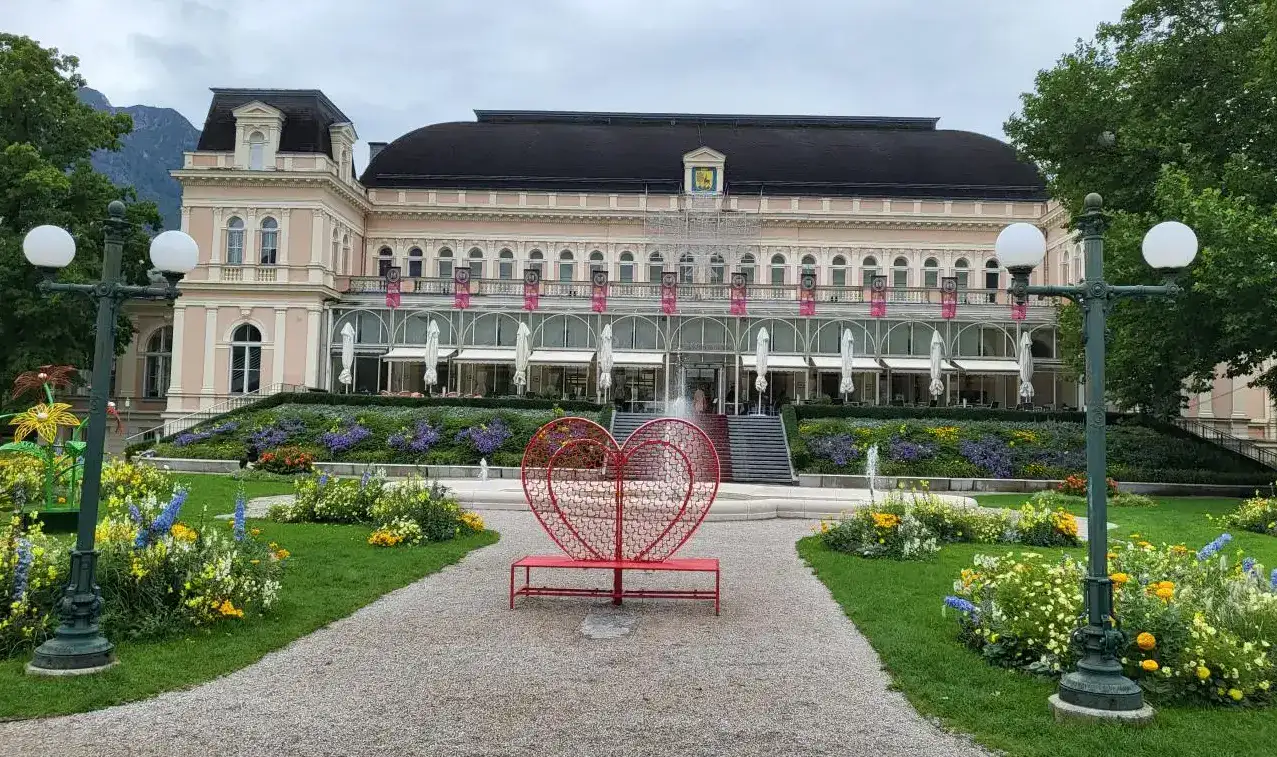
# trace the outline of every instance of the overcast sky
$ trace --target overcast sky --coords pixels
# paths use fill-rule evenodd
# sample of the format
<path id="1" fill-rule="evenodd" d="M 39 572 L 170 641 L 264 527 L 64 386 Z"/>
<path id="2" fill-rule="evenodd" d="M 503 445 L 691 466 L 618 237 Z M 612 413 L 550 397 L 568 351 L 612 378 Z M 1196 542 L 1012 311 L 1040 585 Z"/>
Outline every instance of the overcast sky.
<path id="1" fill-rule="evenodd" d="M 1036 75 L 1104 21 L 1116 20 L 1127 0 L 310 0 L 0 0 L 4 10 L 1 29 L 30 36 L 80 58 L 82 75 L 116 105 L 145 104 L 177 108 L 199 129 L 207 112 L 211 87 L 320 88 L 354 121 L 361 140 L 387 141 L 432 122 L 473 119 L 472 109 L 523 109 L 913 116 L 941 117 L 941 128 L 966 129 L 1002 137 L 1002 124 Z"/>

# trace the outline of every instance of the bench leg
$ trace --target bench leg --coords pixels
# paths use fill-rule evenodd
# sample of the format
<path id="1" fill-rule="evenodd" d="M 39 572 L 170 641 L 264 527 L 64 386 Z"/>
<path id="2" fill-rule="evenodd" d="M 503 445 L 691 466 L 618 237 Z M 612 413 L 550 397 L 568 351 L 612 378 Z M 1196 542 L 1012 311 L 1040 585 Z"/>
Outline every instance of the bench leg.
<path id="1" fill-rule="evenodd" d="M 623 582 L 623 571 L 620 569 L 614 569 L 613 593 L 612 600 L 612 604 L 618 606 L 622 604 Z"/>
<path id="2" fill-rule="evenodd" d="M 516 569 L 514 565 L 511 565 L 510 571 L 509 602 L 509 608 L 514 609 L 515 583 L 515 573 Z"/>
<path id="3" fill-rule="evenodd" d="M 715 590 L 714 594 L 715 606 L 715 613 L 717 617 L 720 613 L 720 580 L 721 574 L 720 570 L 715 570 Z"/>

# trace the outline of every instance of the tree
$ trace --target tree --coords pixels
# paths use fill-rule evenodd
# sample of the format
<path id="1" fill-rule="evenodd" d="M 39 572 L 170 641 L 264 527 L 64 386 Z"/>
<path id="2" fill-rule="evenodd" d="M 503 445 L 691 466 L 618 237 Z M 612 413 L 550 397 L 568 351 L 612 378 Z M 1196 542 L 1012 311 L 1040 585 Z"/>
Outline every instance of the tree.
<path id="1" fill-rule="evenodd" d="M 1114 402 L 1167 415 L 1177 414 L 1186 401 L 1185 391 L 1203 391 L 1220 365 L 1232 376 L 1252 375 L 1256 383 L 1277 389 L 1277 332 L 1272 292 L 1277 291 L 1277 40 L 1277 0 L 1134 0 L 1117 23 L 1100 25 L 1093 40 L 1081 42 L 1053 68 L 1039 73 L 1033 92 L 1022 95 L 1022 109 L 1004 125 L 1015 147 L 1044 170 L 1053 195 L 1076 216 L 1086 192 L 1101 192 L 1113 221 L 1106 239 L 1105 276 L 1117 283 L 1149 283 L 1151 272 L 1141 259 L 1140 244 L 1144 231 L 1159 221 L 1178 218 L 1196 229 L 1202 249 L 1196 264 L 1179 279 L 1188 292 L 1178 300 L 1125 301 L 1111 310 L 1107 386 Z M 1075 330 L 1080 320 L 1064 318 L 1061 329 Z M 1063 342 L 1081 345 L 1071 332 Z M 1065 357 L 1076 364 L 1080 357 L 1075 353 Z"/>
<path id="2" fill-rule="evenodd" d="M 128 202 L 127 218 L 134 224 L 125 248 L 124 277 L 137 284 L 146 282 L 148 229 L 159 229 L 160 217 L 153 203 L 136 203 L 131 188 L 119 188 L 90 168 L 89 159 L 94 150 L 119 148 L 121 137 L 133 128 L 130 117 L 97 112 L 80 102 L 75 92 L 86 83 L 77 72 L 78 60 L 43 47 L 30 38 L 0 33 L 0 346 L 0 411 L 11 401 L 8 390 L 17 374 L 43 364 L 71 364 L 88 369 L 93 356 L 95 304 L 84 296 L 45 295 L 36 290 L 41 274 L 24 259 L 21 247 L 24 234 L 36 225 L 55 224 L 70 230 L 78 247 L 74 263 L 60 274 L 60 280 L 85 282 L 99 279 L 107 203 L 118 198 Z M 122 317 L 117 333 L 117 351 L 123 351 L 133 336 L 128 320 Z"/>

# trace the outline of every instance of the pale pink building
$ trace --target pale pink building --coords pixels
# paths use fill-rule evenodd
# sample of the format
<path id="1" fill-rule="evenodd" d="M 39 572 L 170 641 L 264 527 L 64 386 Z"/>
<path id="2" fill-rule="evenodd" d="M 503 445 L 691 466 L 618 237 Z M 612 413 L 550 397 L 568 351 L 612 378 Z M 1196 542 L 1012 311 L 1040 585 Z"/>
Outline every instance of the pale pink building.
<path id="1" fill-rule="evenodd" d="M 766 327 L 771 341 L 766 405 L 838 396 L 840 334 L 852 331 L 856 388 L 848 399 L 869 404 L 930 402 L 928 358 L 933 332 L 943 340 L 945 387 L 938 404 L 1017 405 L 1017 344 L 1027 331 L 1035 358 L 1034 407 L 1076 407 L 1079 388 L 1060 374 L 1053 304 L 1033 301 L 1016 321 L 992 244 L 1000 229 L 1013 221 L 1037 222 L 1049 235 L 1048 261 L 1034 275 L 1037 282 L 1075 281 L 1082 273 L 1078 249 L 1034 168 L 1018 160 L 1010 146 L 984 135 L 938 128 L 936 119 L 479 111 L 475 121 L 429 125 L 387 143 L 371 142 L 371 163 L 360 176 L 354 170 L 355 125 L 320 91 L 216 89 L 198 147 L 174 173 L 183 186 L 182 225 L 201 247 L 200 266 L 182 283 L 183 296 L 172 309 L 138 312 L 138 337 L 122 361 L 121 377 L 145 410 L 173 426 L 189 415 L 292 385 L 340 391 L 513 394 L 516 333 L 526 323 L 533 351 L 524 392 L 542 396 L 595 398 L 599 336 L 610 326 L 614 344 L 613 398 L 634 409 L 654 408 L 679 395 L 699 394 L 713 410 L 730 413 L 759 399 L 752 386 L 757 334 Z M 1215 417 L 1249 411 L 1237 430 L 1255 434 L 1271 428 L 1266 397 L 1222 387 L 1208 407 Z M 425 386 L 423 358 L 431 321 L 439 330 L 438 385 Z M 350 383 L 340 382 L 343 332 L 350 324 L 355 348 Z M 387 307 L 386 274 L 397 269 L 402 278 L 399 307 Z M 458 302 L 455 277 L 462 266 L 470 271 L 469 302 Z M 732 312 L 732 279 L 744 279 L 744 316 Z M 538 272 L 536 309 L 527 309 L 525 273 Z M 606 302 L 598 313 L 592 274 L 606 275 Z M 942 312 L 946 280 L 957 288 L 952 318 Z M 885 314 L 874 316 L 874 277 L 884 285 Z M 664 312 L 662 292 L 674 295 L 673 313 Z"/>

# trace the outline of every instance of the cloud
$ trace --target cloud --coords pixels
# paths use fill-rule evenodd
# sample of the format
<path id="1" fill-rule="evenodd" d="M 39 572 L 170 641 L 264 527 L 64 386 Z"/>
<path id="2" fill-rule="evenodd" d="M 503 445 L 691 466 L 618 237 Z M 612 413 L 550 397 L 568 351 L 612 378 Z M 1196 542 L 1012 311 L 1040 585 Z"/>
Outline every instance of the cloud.
<path id="1" fill-rule="evenodd" d="M 1126 0 L 980 0 L 956 4 L 926 0 L 498 0 L 370 0 L 357 4 L 330 0 L 115 0 L 7 0 L 6 27 L 80 56 L 84 75 L 117 105 L 143 103 L 177 108 L 198 126 L 203 122 L 212 86 L 321 88 L 354 121 L 363 140 L 389 140 L 426 123 L 470 119 L 475 108 L 939 116 L 942 126 L 996 135 L 1039 69 L 1049 66 L 1100 22 L 1117 19 Z"/>

